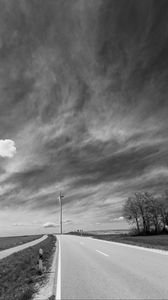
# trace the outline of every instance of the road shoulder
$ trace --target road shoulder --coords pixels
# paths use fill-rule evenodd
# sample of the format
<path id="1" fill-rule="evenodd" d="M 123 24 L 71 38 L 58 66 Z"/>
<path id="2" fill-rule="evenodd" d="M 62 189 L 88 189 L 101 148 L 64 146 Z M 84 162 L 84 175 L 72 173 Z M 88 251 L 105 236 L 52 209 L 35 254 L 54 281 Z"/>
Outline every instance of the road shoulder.
<path id="1" fill-rule="evenodd" d="M 58 246 L 58 240 L 56 240 L 55 247 L 55 251 L 53 255 L 52 264 L 50 269 L 48 278 L 44 286 L 40 288 L 39 292 L 36 294 L 34 296 L 32 300 L 55 300 L 56 283 L 57 277 L 57 265 L 59 247 Z"/>

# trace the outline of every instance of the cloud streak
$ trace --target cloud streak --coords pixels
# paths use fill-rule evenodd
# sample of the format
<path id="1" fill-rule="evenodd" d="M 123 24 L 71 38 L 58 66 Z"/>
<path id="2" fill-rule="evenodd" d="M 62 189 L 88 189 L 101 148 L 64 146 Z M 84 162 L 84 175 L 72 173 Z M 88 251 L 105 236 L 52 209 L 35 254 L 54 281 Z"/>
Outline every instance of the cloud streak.
<path id="1" fill-rule="evenodd" d="M 46 223 L 42 225 L 44 226 L 42 227 L 46 228 L 50 228 L 58 226 L 57 224 L 49 222 Z"/>
<path id="2" fill-rule="evenodd" d="M 31 213 L 35 210 L 39 212 L 39 223 L 42 212 L 45 216 L 45 222 L 55 222 L 54 213 L 58 222 L 59 204 L 56 200 L 60 190 L 64 191 L 64 218 L 77 225 L 80 219 L 80 226 L 99 223 L 111 226 L 111 222 L 122 215 L 121 211 L 124 200 L 135 191 L 146 190 L 159 194 L 167 187 L 168 160 L 167 155 L 168 140 L 167 133 L 168 127 L 167 118 L 168 108 L 167 101 L 168 89 L 167 85 L 168 67 L 168 34 L 167 27 L 168 5 L 166 0 L 157 1 L 135 0 L 122 1 L 110 0 L 80 0 L 60 1 L 56 0 L 42 1 L 18 0 L 14 2 L 1 0 L 0 5 L 0 59 L 1 63 L 0 82 L 0 138 L 9 137 L 9 140 L 0 140 L 0 181 L 1 185 L 0 206 L 12 209 L 22 207 L 31 218 Z M 66 228 L 71 225 L 67 223 Z"/>

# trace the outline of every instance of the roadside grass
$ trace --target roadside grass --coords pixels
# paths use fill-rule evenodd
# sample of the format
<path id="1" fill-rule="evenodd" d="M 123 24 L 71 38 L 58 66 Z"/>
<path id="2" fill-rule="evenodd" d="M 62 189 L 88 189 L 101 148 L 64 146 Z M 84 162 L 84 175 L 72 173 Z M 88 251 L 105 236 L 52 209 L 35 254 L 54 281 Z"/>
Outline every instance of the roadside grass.
<path id="1" fill-rule="evenodd" d="M 13 254 L 1 260 L 0 261 L 0 300 L 27 300 L 32 299 L 32 295 L 40 288 L 40 286 L 44 284 L 48 274 L 52 261 L 52 256 L 55 249 L 55 245 L 56 237 L 50 234 L 47 239 L 36 245 L 23 250 Z M 38 269 L 38 260 L 39 248 L 43 248 L 44 258 L 44 265 L 46 268 L 46 272 L 40 276 Z"/>
<path id="2" fill-rule="evenodd" d="M 0 237 L 0 251 L 3 250 L 17 246 L 37 239 L 43 236 L 41 235 L 32 235 L 30 236 L 23 236 L 7 237 Z"/>
<path id="3" fill-rule="evenodd" d="M 168 250 L 168 234 L 156 235 L 138 236 L 134 236 L 127 234 L 106 234 L 102 235 L 96 234 L 95 235 L 91 235 L 93 238 L 116 242 L 123 243 L 140 246 L 150 248 L 152 248 L 164 250 Z"/>

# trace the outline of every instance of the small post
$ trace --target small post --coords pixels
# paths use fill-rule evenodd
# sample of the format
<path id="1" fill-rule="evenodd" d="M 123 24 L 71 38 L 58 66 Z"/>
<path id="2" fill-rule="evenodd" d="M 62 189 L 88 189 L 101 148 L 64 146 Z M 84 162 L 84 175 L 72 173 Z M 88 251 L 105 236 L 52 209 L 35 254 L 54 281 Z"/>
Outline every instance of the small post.
<path id="1" fill-rule="evenodd" d="M 42 273 L 43 271 L 43 249 L 40 248 L 39 251 L 39 272 Z"/>

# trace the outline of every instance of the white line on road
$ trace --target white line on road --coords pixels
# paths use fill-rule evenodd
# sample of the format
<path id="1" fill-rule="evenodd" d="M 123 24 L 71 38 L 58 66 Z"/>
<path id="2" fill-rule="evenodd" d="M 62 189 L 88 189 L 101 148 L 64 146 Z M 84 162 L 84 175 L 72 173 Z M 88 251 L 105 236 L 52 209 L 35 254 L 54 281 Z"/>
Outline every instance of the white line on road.
<path id="1" fill-rule="evenodd" d="M 105 256 L 110 256 L 106 254 L 105 253 L 98 250 L 95 251 Z"/>
<path id="2" fill-rule="evenodd" d="M 140 250 L 151 252 L 158 254 L 165 255 L 167 256 L 168 255 L 168 251 L 166 250 L 161 250 L 152 248 L 148 248 L 140 246 L 133 245 L 129 244 L 116 242 L 103 240 L 91 238 L 89 237 L 90 239 L 100 241 L 98 242 L 108 243 L 112 245 L 113 244 L 119 245 L 120 246 L 127 247 Z"/>
<path id="3" fill-rule="evenodd" d="M 58 262 L 58 266 L 57 281 L 57 285 L 56 296 L 56 300 L 61 300 L 61 246 L 60 237 L 59 240 L 59 249 Z"/>

